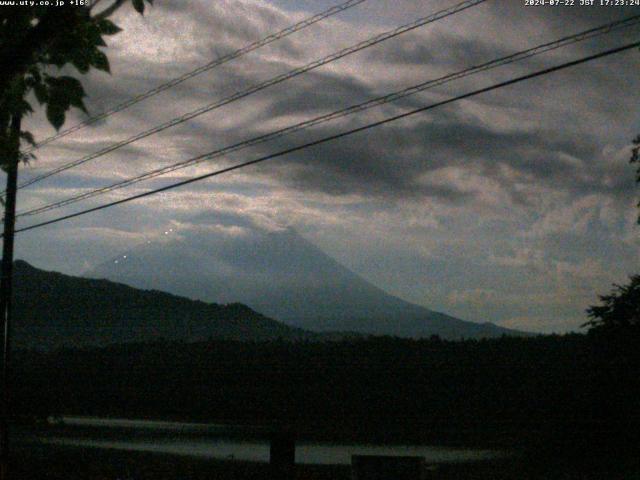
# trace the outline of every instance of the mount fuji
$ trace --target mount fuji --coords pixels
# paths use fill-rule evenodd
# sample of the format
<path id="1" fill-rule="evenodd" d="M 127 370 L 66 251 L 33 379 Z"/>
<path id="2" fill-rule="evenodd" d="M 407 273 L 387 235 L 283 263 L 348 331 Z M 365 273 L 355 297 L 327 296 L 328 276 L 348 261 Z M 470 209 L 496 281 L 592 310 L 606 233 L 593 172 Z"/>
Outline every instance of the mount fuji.
<path id="1" fill-rule="evenodd" d="M 479 338 L 525 334 L 489 323 L 469 322 L 402 300 L 373 285 L 335 260 L 290 228 L 265 227 L 248 218 L 236 215 L 218 214 L 211 218 L 199 218 L 187 235 L 175 234 L 160 242 L 147 242 L 86 272 L 85 277 L 111 280 L 142 289 L 154 289 L 207 302 L 245 304 L 256 311 L 292 326 L 319 332 L 332 331 L 417 338 L 437 335 L 444 339 Z"/>

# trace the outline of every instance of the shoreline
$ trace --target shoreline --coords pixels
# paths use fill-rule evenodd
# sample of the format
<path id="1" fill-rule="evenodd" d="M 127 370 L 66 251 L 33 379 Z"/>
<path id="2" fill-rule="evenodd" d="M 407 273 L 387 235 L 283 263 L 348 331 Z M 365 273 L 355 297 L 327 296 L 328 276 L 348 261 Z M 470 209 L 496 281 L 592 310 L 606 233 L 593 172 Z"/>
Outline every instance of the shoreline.
<path id="1" fill-rule="evenodd" d="M 213 480 L 267 480 L 272 478 L 269 464 L 258 462 L 204 458 L 170 454 L 83 447 L 66 447 L 38 444 L 32 446 L 14 445 L 11 459 L 12 477 L 27 480 Z M 640 467 L 637 462 L 626 466 L 619 462 L 595 465 L 572 463 L 569 459 L 553 457 L 529 457 L 521 455 L 517 457 L 459 463 L 428 463 L 428 478 L 446 480 L 598 480 L 605 478 L 611 480 L 635 478 L 640 472 Z M 295 480 L 351 480 L 350 465 L 321 465 L 295 464 Z"/>
<path id="2" fill-rule="evenodd" d="M 187 479 L 266 480 L 271 478 L 270 467 L 268 463 L 202 458 L 183 455 L 84 447 L 65 447 L 45 445 L 15 447 L 11 463 L 13 477 L 28 480 L 179 480 Z M 350 480 L 350 466 L 322 465 L 296 465 L 296 478 L 314 480 Z"/>
<path id="3" fill-rule="evenodd" d="M 55 448 L 96 449 L 165 455 L 186 456 L 203 460 L 223 460 L 227 458 L 250 462 L 269 462 L 270 443 L 268 439 L 245 439 L 228 436 L 194 436 L 187 434 L 162 434 L 137 431 L 129 432 L 79 431 L 73 430 L 68 432 L 59 431 L 31 431 L 12 436 L 13 444 L 21 444 L 25 449 L 50 447 Z M 486 449 L 454 448 L 440 445 L 382 444 L 319 442 L 297 439 L 295 443 L 296 458 L 297 464 L 314 465 L 350 465 L 352 455 L 423 456 L 427 463 L 465 463 L 509 457 L 513 452 Z"/>

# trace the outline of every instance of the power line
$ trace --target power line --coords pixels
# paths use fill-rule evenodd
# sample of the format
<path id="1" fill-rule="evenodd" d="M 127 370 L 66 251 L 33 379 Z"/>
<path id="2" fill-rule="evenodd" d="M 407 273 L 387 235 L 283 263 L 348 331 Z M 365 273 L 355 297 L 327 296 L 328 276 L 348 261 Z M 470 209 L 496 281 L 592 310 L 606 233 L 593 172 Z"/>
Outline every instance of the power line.
<path id="1" fill-rule="evenodd" d="M 91 198 L 184 168 L 278 138 L 298 131 L 404 98 L 411 95 L 472 75 L 529 58 L 582 41 L 598 37 L 620 29 L 630 27 L 640 23 L 640 14 L 625 19 L 590 29 L 568 36 L 472 67 L 434 79 L 358 104 L 354 105 L 302 122 L 198 156 L 164 167 L 159 168 L 103 187 L 33 209 L 18 213 L 17 217 L 31 216 L 62 207 Z"/>
<path id="2" fill-rule="evenodd" d="M 547 68 L 503 82 L 469 92 L 452 98 L 422 107 L 372 123 L 287 149 L 249 161 L 195 177 L 179 182 L 95 207 L 15 230 L 15 233 L 23 232 L 91 213 L 159 193 L 253 165 L 345 137 L 374 128 L 442 106 L 538 77 L 611 55 L 635 48 L 640 46 L 640 41 L 584 57 L 552 67 Z"/>
<path id="3" fill-rule="evenodd" d="M 62 172 L 112 152 L 122 147 L 180 124 L 221 107 L 244 98 L 265 89 L 310 71 L 377 44 L 425 25 L 442 19 L 486 1 L 487 0 L 466 0 L 449 8 L 436 12 L 436 13 L 380 34 L 300 67 L 238 92 L 222 99 L 190 112 L 143 132 L 74 161 L 65 164 L 46 173 L 33 178 L 20 184 L 17 188 L 23 188 Z"/>
<path id="4" fill-rule="evenodd" d="M 18 188 L 23 188 L 112 152 L 122 147 L 185 122 L 206 113 L 249 96 L 260 91 L 335 61 L 342 58 L 423 26 L 440 20 L 487 1 L 488 0 L 466 0 L 453 6 L 394 29 L 380 34 L 300 67 L 243 90 L 235 93 L 230 96 L 202 107 L 117 143 L 77 160 L 70 162 L 41 175 L 35 177 L 20 184 Z"/>
<path id="5" fill-rule="evenodd" d="M 245 46 L 171 80 L 100 113 L 94 115 L 75 125 L 44 139 L 28 150 L 27 153 L 84 128 L 96 122 L 128 108 L 142 101 L 223 64 L 240 57 L 301 30 L 332 16 L 354 7 L 367 0 L 349 0 L 341 4 L 332 7 L 286 28 Z"/>

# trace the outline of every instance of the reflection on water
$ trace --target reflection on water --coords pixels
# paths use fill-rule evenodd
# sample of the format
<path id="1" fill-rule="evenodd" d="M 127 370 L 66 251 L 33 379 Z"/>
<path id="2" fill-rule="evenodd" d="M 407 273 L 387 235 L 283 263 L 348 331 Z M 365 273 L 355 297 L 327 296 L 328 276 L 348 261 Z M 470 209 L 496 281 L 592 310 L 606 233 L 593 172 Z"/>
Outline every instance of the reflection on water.
<path id="1" fill-rule="evenodd" d="M 206 424 L 188 424 L 168 422 L 102 419 L 92 418 L 67 417 L 63 419 L 65 427 L 64 436 L 57 433 L 55 428 L 49 433 L 40 433 L 36 435 L 40 443 L 61 446 L 124 450 L 192 456 L 206 458 L 231 459 L 264 462 L 269 462 L 269 443 L 265 441 L 247 441 L 225 438 L 216 438 L 216 434 L 229 432 L 229 426 Z M 444 463 L 461 462 L 494 458 L 500 455 L 499 452 L 487 450 L 459 449 L 427 446 L 373 445 L 357 445 L 308 442 L 298 442 L 296 446 L 296 463 L 305 464 L 350 464 L 352 455 L 399 455 L 422 456 L 429 463 Z M 131 430 L 131 436 L 106 440 L 100 438 L 100 434 L 114 428 Z M 89 438 L 85 435 L 74 435 L 74 429 L 67 427 L 92 428 L 93 433 Z M 154 435 L 145 439 L 145 431 Z M 231 431 L 238 429 L 245 427 L 231 427 Z M 197 433 L 197 436 L 190 436 L 189 433 Z M 164 435 L 157 434 L 164 431 Z"/>

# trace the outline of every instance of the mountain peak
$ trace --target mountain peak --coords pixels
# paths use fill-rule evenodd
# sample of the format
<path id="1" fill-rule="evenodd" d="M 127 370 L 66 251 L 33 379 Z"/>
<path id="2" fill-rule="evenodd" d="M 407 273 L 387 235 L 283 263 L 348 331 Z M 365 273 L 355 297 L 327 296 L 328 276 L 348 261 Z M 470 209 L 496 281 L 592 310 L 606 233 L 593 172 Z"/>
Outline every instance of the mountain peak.
<path id="1" fill-rule="evenodd" d="M 228 214 L 219 221 L 208 216 L 205 225 L 234 225 L 242 228 L 242 235 L 222 229 L 206 228 L 199 224 L 179 241 L 168 240 L 161 245 L 147 244 L 122 255 L 122 261 L 105 263 L 85 275 L 94 278 L 107 278 L 141 288 L 152 288 L 210 302 L 227 303 L 240 302 L 270 317 L 296 327 L 318 331 L 349 331 L 363 333 L 418 338 L 435 334 L 447 339 L 488 337 L 519 333 L 488 323 L 482 324 L 464 321 L 402 300 L 373 285 L 335 260 L 290 227 L 268 228 L 251 218 Z"/>

